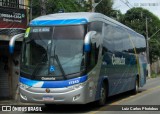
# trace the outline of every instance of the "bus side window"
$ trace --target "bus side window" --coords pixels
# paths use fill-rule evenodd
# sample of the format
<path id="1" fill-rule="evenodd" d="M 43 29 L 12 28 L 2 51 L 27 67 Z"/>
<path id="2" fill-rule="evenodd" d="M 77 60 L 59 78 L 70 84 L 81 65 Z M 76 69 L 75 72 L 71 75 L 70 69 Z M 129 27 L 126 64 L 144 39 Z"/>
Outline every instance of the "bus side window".
<path id="1" fill-rule="evenodd" d="M 92 44 L 91 45 L 91 50 L 88 56 L 90 57 L 88 58 L 90 58 L 88 62 L 89 66 L 89 70 L 91 70 L 94 66 L 95 68 L 96 63 L 97 65 L 98 60 L 99 48 L 96 48 L 96 43 Z"/>
<path id="2" fill-rule="evenodd" d="M 92 70 L 90 69 L 94 68 L 98 61 L 99 47 L 97 49 L 96 44 L 97 43 L 91 43 L 91 50 L 88 54 L 88 61 L 87 59 L 88 70 Z M 97 21 L 89 23 L 88 29 L 89 28 L 88 30 L 91 31 L 96 31 L 99 35 L 100 33 L 99 38 L 102 38 L 100 37 L 102 33 L 102 25 L 103 23 L 99 21 Z"/>

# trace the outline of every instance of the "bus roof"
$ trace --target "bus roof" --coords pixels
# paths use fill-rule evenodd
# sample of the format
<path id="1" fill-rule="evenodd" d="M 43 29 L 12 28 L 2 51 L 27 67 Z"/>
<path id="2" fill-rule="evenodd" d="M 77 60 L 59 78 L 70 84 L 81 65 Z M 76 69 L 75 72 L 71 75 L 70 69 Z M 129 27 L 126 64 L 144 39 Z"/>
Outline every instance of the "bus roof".
<path id="1" fill-rule="evenodd" d="M 103 18 L 104 19 L 106 19 L 112 22 L 119 24 L 121 23 L 117 23 L 117 21 L 114 22 L 114 20 L 100 13 L 88 12 L 74 12 L 72 13 L 59 13 L 51 14 L 43 16 L 38 17 L 33 20 L 32 20 L 30 24 L 33 25 L 33 24 L 36 25 L 42 25 L 51 24 L 49 25 L 53 24 L 75 24 L 73 21 L 71 22 L 67 22 L 69 23 L 65 22 L 65 21 L 70 20 L 79 20 L 83 20 L 82 23 L 83 25 L 84 22 L 88 23 L 87 22 L 97 21 Z M 60 22 L 58 23 L 42 23 L 44 21 L 59 21 L 62 20 L 64 21 L 61 23 Z M 82 24 L 80 22 L 81 22 L 81 21 L 78 22 L 80 23 L 76 23 L 78 24 Z M 36 23 L 36 22 L 40 22 L 41 20 L 41 23 Z"/>
<path id="2" fill-rule="evenodd" d="M 95 21 L 100 21 L 104 20 L 110 23 L 115 24 L 119 26 L 123 27 L 133 32 L 137 33 L 137 35 L 141 35 L 139 34 L 130 28 L 113 19 L 110 18 L 100 13 L 90 12 L 73 12 L 71 13 L 60 13 L 50 14 L 38 17 L 32 20 L 29 25 L 32 26 L 44 26 L 65 25 L 71 25 L 80 24 L 84 24 Z"/>

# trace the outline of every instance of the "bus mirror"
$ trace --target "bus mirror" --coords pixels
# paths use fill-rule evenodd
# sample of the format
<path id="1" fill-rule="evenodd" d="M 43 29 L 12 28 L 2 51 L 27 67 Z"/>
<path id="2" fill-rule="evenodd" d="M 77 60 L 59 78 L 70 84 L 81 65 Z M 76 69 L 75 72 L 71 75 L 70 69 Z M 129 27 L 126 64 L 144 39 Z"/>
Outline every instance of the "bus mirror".
<path id="1" fill-rule="evenodd" d="M 91 40 L 94 40 L 96 37 L 95 36 L 97 32 L 95 31 L 89 31 L 86 35 L 84 41 L 84 50 L 85 52 L 89 52 L 91 50 L 90 43 L 91 45 Z"/>
<path id="2" fill-rule="evenodd" d="M 22 34 L 18 34 L 14 36 L 10 39 L 9 46 L 9 50 L 10 54 L 13 54 L 14 53 L 15 41 L 20 38 L 23 38 L 24 34 L 25 33 L 20 33 Z"/>

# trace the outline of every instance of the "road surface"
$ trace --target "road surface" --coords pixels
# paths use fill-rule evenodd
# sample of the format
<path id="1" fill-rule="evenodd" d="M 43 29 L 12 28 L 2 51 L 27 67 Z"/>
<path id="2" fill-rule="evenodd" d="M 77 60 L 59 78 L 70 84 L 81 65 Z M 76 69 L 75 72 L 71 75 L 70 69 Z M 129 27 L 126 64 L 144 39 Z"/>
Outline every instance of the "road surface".
<path id="1" fill-rule="evenodd" d="M 86 105 L 54 105 L 51 107 L 45 107 L 43 104 L 37 105 L 42 107 L 42 112 L 26 112 L 29 113 L 61 113 L 68 114 L 72 113 L 87 114 L 136 114 L 160 114 L 160 111 L 126 111 L 122 111 L 122 107 L 123 109 L 123 110 L 127 107 L 128 108 L 135 108 L 131 105 L 135 105 L 136 106 L 134 107 L 138 107 L 137 110 L 139 109 L 139 105 L 159 105 L 158 109 L 160 110 L 160 77 L 156 78 L 147 80 L 147 84 L 142 88 L 141 87 L 138 94 L 134 95 L 130 92 L 128 92 L 121 94 L 108 98 L 108 100 L 105 106 L 101 107 L 97 107 L 95 103 L 91 103 Z M 13 113 L 18 114 L 23 113 L 25 112 L 5 112 L 6 113 Z M 116 110 L 116 108 L 117 106 L 119 111 L 109 111 L 112 110 Z M 0 113 L 2 113 L 4 114 L 4 112 L 1 112 Z M 141 108 L 143 107 L 141 106 L 140 106 Z M 128 105 L 130 106 L 126 106 L 127 105 Z"/>

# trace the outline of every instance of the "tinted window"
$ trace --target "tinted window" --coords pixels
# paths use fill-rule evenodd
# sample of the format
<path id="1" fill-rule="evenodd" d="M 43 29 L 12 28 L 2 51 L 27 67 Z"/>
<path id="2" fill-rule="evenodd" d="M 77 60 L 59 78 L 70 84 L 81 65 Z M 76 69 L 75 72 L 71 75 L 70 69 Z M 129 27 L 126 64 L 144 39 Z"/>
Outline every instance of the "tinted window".
<path id="1" fill-rule="evenodd" d="M 104 23 L 100 22 L 91 22 L 89 25 L 89 31 L 95 31 L 99 33 L 102 33 L 102 24 Z"/>
<path id="2" fill-rule="evenodd" d="M 136 32 L 132 32 L 128 30 L 128 33 L 133 44 L 132 43 L 133 47 L 137 48 L 136 49 L 137 54 L 138 53 L 143 52 L 146 50 L 146 43 L 145 38 L 141 35 L 137 34 Z M 130 50 L 129 48 L 129 52 L 132 52 L 130 53 L 134 52 L 134 50 L 132 47 Z"/>
<path id="3" fill-rule="evenodd" d="M 88 60 L 88 68 L 89 66 L 88 70 L 92 69 L 97 63 L 98 59 L 99 49 L 100 48 L 96 46 L 96 43 L 91 43 L 91 50 L 89 54 L 87 55 L 89 59 Z M 100 22 L 91 22 L 89 25 L 89 31 L 96 31 L 97 32 L 96 37 L 99 38 L 103 38 L 101 37 L 102 35 L 102 24 L 104 23 Z"/>
<path id="4" fill-rule="evenodd" d="M 104 38 L 103 43 L 104 47 L 111 51 L 126 51 L 132 47 L 129 37 L 129 36 L 126 30 L 123 28 L 117 26 L 109 25 L 105 24 L 104 27 Z"/>
<path id="5" fill-rule="evenodd" d="M 83 45 L 86 25 L 77 25 L 75 26 L 65 26 L 45 27 L 32 27 L 31 26 L 29 35 L 25 37 L 24 42 L 22 58 L 21 65 L 21 72 L 26 73 L 24 74 L 34 75 L 35 77 L 48 76 L 62 77 L 63 73 L 61 69 L 62 68 L 65 73 L 63 74 L 68 75 L 81 72 L 84 68 L 84 64 Z M 53 67 L 57 70 L 51 73 L 50 70 L 50 66 L 55 66 Z"/>

